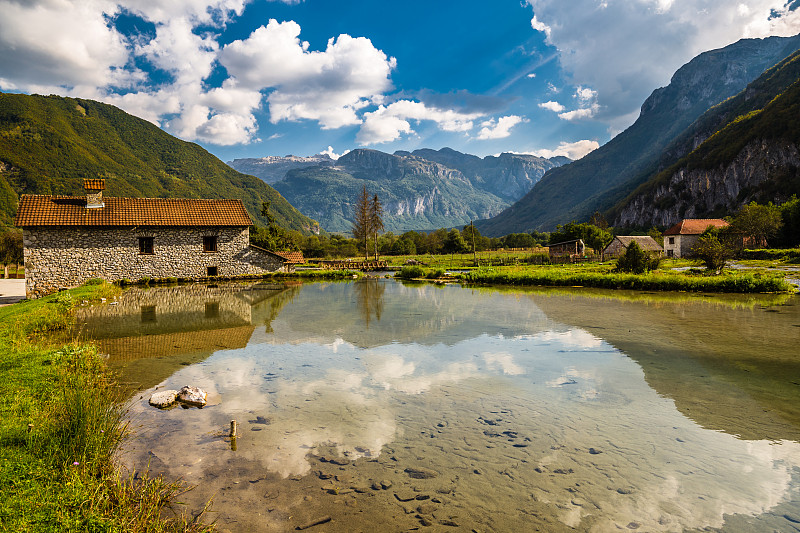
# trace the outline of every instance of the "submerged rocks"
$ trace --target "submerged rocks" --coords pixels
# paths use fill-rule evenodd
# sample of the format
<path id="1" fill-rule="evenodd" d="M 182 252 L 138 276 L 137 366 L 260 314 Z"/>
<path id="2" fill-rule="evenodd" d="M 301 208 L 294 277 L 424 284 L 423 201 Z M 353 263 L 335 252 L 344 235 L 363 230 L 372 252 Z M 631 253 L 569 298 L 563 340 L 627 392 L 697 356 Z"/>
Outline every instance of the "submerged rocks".
<path id="1" fill-rule="evenodd" d="M 172 406 L 176 401 L 181 403 L 185 406 L 193 406 L 201 408 L 206 405 L 207 392 L 197 387 L 191 386 L 184 386 L 180 391 L 172 390 L 165 390 L 156 392 L 152 394 L 149 401 L 150 405 L 161 409 L 165 409 Z"/>
<path id="2" fill-rule="evenodd" d="M 429 479 L 434 478 L 438 476 L 438 472 L 428 469 L 419 467 L 417 468 L 412 468 L 410 467 L 405 469 L 405 471 L 409 476 L 414 479 Z"/>

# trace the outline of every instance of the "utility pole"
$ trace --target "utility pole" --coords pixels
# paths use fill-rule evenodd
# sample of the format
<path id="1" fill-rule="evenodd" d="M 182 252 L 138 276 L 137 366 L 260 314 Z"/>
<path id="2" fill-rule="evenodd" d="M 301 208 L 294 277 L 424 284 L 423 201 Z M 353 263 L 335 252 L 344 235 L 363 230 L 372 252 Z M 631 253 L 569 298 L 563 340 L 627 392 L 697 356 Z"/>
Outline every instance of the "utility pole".
<path id="1" fill-rule="evenodd" d="M 473 255 L 473 263 L 476 267 L 477 265 L 476 255 L 475 236 L 475 228 L 472 220 L 471 219 L 470 223 L 472 239 Z"/>

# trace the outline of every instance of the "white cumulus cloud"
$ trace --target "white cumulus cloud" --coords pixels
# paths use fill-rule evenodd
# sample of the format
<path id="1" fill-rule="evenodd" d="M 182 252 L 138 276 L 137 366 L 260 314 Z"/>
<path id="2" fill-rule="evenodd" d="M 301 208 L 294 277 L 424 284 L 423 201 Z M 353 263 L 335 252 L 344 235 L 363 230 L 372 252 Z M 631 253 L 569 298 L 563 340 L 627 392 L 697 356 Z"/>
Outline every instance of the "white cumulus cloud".
<path id="1" fill-rule="evenodd" d="M 791 11 L 784 0 L 743 0 L 736 2 L 720 2 L 716 0 L 640 0 L 599 2 L 595 0 L 526 0 L 533 10 L 532 27 L 545 33 L 547 42 L 558 49 L 560 63 L 573 84 L 592 87 L 597 93 L 598 108 L 593 111 L 576 111 L 562 118 L 570 120 L 592 116 L 607 122 L 613 130 L 624 129 L 637 117 L 640 105 L 654 89 L 668 84 L 671 76 L 678 68 L 702 52 L 722 47 L 746 37 L 787 36 L 800 33 L 800 10 Z"/>
<path id="2" fill-rule="evenodd" d="M 443 131 L 456 132 L 467 132 L 473 128 L 475 120 L 482 117 L 482 113 L 464 113 L 452 110 L 445 110 L 426 106 L 424 103 L 408 100 L 399 100 L 386 106 L 380 105 L 376 111 L 364 113 L 364 122 L 357 135 L 356 140 L 362 145 L 376 144 L 394 141 L 402 136 L 415 133 L 410 122 L 430 121 L 434 123 Z"/>
<path id="3" fill-rule="evenodd" d="M 336 160 L 338 160 L 341 156 L 345 155 L 351 151 L 346 149 L 343 153 L 339 154 L 335 153 L 335 152 L 332 146 L 328 146 L 326 150 L 319 152 L 319 155 L 328 155 L 331 159 Z"/>
<path id="4" fill-rule="evenodd" d="M 511 136 L 511 129 L 516 125 L 528 121 L 524 118 L 516 115 L 502 116 L 498 119 L 493 118 L 481 123 L 481 128 L 476 137 L 480 140 L 499 139 Z"/>
<path id="5" fill-rule="evenodd" d="M 119 9 L 114 2 L 95 0 L 76 2 L 48 0 L 0 0 L 0 76 L 3 88 L 24 90 L 45 86 L 99 86 L 125 84 L 127 75 L 121 69 L 128 62 L 128 51 L 123 38 L 116 32 L 108 27 L 104 15 L 113 15 Z"/>
<path id="6" fill-rule="evenodd" d="M 317 121 L 324 129 L 361 124 L 360 112 L 367 106 L 381 103 L 391 86 L 390 75 L 396 61 L 374 47 L 369 39 L 342 34 L 329 40 L 324 50 L 312 50 L 301 39 L 298 23 L 270 21 L 244 39 L 221 46 L 217 40 L 228 22 L 242 15 L 247 0 L 35 0 L 0 0 L 0 89 L 64 94 L 104 100 L 157 124 L 183 138 L 225 145 L 250 142 L 258 133 L 254 112 L 266 104 L 272 122 L 307 120 Z M 109 21 L 122 12 L 139 17 L 153 25 L 156 33 L 128 38 L 119 33 Z M 135 58 L 148 63 L 168 75 L 168 80 L 152 86 L 146 72 L 131 67 Z M 219 87 L 208 87 L 206 82 L 220 64 L 229 75 Z"/>
<path id="7" fill-rule="evenodd" d="M 225 46 L 220 55 L 220 61 L 230 74 L 242 85 L 255 89 L 275 88 L 267 98 L 271 121 L 310 119 L 318 121 L 324 128 L 335 128 L 361 123 L 356 111 L 365 107 L 391 88 L 390 73 L 395 66 L 395 60 L 374 47 L 369 39 L 352 37 L 345 34 L 329 40 L 325 51 L 309 51 L 309 43 L 299 40 L 300 26 L 292 21 L 280 23 L 271 19 L 267 26 L 257 29 L 247 39 L 235 41 Z"/>
<path id="8" fill-rule="evenodd" d="M 539 103 L 539 107 L 556 113 L 564 112 L 565 108 L 562 104 L 555 101 L 547 101 L 549 102 Z"/>
<path id="9" fill-rule="evenodd" d="M 539 157 L 550 158 L 558 156 L 564 156 L 574 160 L 578 160 L 599 147 L 599 142 L 592 140 L 581 140 L 574 142 L 561 142 L 556 149 L 540 149 L 528 153 Z"/>
<path id="10" fill-rule="evenodd" d="M 579 108 L 574 110 L 564 112 L 558 114 L 559 118 L 569 121 L 579 120 L 584 119 L 588 119 L 594 117 L 599 109 L 599 106 L 594 102 L 591 106 L 583 108 Z"/>

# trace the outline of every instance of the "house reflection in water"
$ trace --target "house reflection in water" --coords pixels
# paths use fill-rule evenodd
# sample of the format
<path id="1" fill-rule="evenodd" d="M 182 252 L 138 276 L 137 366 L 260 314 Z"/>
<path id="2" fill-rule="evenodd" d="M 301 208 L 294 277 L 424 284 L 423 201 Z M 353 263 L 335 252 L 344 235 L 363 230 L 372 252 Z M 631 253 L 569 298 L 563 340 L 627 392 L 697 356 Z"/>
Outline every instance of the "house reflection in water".
<path id="1" fill-rule="evenodd" d="M 255 284 L 193 285 L 147 288 L 132 288 L 125 291 L 115 305 L 105 305 L 79 309 L 76 318 L 86 337 L 94 341 L 101 353 L 109 355 L 109 363 L 132 388 L 147 388 L 160 382 L 181 366 L 202 361 L 216 351 L 242 348 L 246 346 L 255 328 L 264 324 L 268 328 L 286 302 L 299 291 L 300 285 L 289 285 L 281 283 L 253 283 Z"/>

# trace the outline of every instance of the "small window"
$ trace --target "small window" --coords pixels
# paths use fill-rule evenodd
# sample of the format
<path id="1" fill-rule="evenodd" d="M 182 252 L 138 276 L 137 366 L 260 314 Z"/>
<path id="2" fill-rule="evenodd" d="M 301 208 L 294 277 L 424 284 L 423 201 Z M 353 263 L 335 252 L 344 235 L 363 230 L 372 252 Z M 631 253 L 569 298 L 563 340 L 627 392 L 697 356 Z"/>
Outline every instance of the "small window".
<path id="1" fill-rule="evenodd" d="M 675 244 L 674 241 L 674 237 L 669 237 L 669 241 L 668 241 L 670 245 L 674 245 Z"/>
<path id="2" fill-rule="evenodd" d="M 139 254 L 154 254 L 154 237 L 139 237 Z"/>
<path id="3" fill-rule="evenodd" d="M 208 267 L 207 268 L 207 276 L 211 277 L 213 276 L 217 276 L 218 274 L 218 267 L 216 266 L 210 266 Z"/>
<path id="4" fill-rule="evenodd" d="M 203 251 L 208 253 L 209 252 L 217 252 L 217 236 L 203 236 Z"/>

